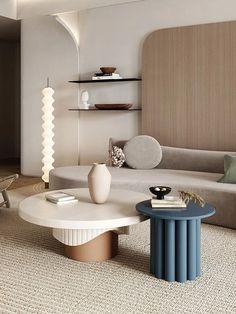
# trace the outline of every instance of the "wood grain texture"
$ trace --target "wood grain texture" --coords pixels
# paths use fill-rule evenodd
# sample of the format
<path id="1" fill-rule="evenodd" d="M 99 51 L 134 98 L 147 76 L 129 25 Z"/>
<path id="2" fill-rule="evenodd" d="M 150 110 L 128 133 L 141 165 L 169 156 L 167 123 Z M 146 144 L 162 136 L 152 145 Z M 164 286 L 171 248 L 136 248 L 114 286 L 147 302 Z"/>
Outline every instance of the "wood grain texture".
<path id="1" fill-rule="evenodd" d="M 145 41 L 143 51 L 142 122 L 142 133 L 155 137 L 162 145 L 202 149 L 236 151 L 236 23 L 235 21 L 158 30 L 152 33 Z"/>

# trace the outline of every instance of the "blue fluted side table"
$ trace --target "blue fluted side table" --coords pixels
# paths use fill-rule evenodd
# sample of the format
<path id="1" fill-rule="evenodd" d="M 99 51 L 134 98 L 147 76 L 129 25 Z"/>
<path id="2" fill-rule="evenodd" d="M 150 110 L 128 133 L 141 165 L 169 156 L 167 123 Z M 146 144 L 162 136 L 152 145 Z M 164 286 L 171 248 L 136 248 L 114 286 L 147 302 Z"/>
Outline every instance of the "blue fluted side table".
<path id="1" fill-rule="evenodd" d="M 201 275 L 201 219 L 214 215 L 216 210 L 210 205 L 206 203 L 203 208 L 191 201 L 185 209 L 171 210 L 152 209 L 150 199 L 139 203 L 135 206 L 138 212 L 151 218 L 150 229 L 150 272 L 154 274 L 157 278 L 172 282 L 172 281 L 185 282 L 188 280 L 192 280 Z"/>

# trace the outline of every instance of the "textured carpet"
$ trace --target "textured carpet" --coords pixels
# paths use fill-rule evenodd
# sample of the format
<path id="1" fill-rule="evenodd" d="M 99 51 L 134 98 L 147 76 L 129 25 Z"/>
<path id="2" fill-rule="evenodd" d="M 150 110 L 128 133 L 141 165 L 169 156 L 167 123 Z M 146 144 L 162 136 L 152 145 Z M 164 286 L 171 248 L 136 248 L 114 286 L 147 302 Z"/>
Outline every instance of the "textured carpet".
<path id="1" fill-rule="evenodd" d="M 43 181 L 42 180 L 42 179 L 38 177 L 31 177 L 20 174 L 20 161 L 18 160 L 12 159 L 14 160 L 5 160 L 7 161 L 0 160 L 0 177 L 8 176 L 14 174 L 19 174 L 19 178 L 12 183 L 8 190 L 10 190 L 18 188 L 25 186 L 31 185 L 35 185 Z"/>
<path id="2" fill-rule="evenodd" d="M 236 313 L 236 231 L 203 224 L 202 237 L 202 267 L 203 275 L 195 281 L 183 284 L 177 283 L 169 283 L 155 278 L 149 274 L 149 221 L 133 226 L 131 236 L 120 236 L 119 253 L 114 259 L 100 263 L 82 263 L 70 260 L 62 255 L 61 245 L 52 237 L 50 229 L 36 226 L 23 221 L 17 216 L 17 209 L 11 209 L 0 209 L 0 313 L 84 313 L 126 313 L 158 313 L 163 314 L 192 313 L 197 314 Z M 9 192 L 13 207 L 17 207 L 20 200 L 29 195 L 43 190 L 42 184 L 13 190 Z"/>

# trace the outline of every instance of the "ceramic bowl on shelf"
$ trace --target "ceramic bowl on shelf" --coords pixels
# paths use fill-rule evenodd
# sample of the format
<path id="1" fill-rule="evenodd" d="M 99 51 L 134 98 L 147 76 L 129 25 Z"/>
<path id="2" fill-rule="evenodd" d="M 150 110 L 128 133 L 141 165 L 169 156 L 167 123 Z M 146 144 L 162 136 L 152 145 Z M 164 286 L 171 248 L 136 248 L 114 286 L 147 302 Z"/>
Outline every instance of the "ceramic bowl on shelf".
<path id="1" fill-rule="evenodd" d="M 95 104 L 95 106 L 97 109 L 104 110 L 127 110 L 131 108 L 132 106 L 132 104 Z"/>
<path id="2" fill-rule="evenodd" d="M 115 72 L 116 68 L 117 67 L 100 67 L 100 71 L 101 70 L 103 74 L 111 74 Z"/>
<path id="3" fill-rule="evenodd" d="M 150 187 L 149 189 L 151 193 L 155 195 L 157 199 L 164 199 L 164 196 L 171 192 L 171 188 L 166 186 L 153 186 L 155 187 Z"/>

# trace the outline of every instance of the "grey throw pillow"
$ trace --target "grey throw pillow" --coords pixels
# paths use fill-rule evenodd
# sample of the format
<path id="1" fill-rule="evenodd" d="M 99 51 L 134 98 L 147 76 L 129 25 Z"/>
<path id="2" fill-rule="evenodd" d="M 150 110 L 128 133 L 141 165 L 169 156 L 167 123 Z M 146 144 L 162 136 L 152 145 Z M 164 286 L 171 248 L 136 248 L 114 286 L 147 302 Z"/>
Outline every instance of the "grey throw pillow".
<path id="1" fill-rule="evenodd" d="M 126 164 L 130 167 L 136 169 L 151 169 L 156 167 L 160 162 L 162 158 L 162 150 L 160 145 L 158 141 L 154 138 L 150 136 L 145 135 L 141 135 L 133 138 L 126 142 L 123 149 L 125 156 L 126 160 Z"/>
<path id="2" fill-rule="evenodd" d="M 224 176 L 217 182 L 226 183 L 236 183 L 236 156 L 229 155 L 225 155 L 224 158 Z"/>

